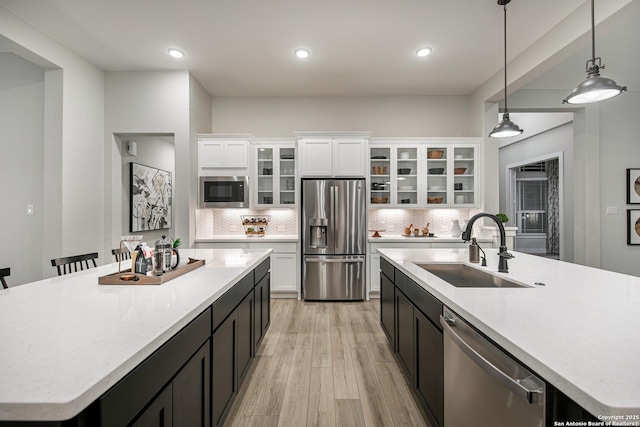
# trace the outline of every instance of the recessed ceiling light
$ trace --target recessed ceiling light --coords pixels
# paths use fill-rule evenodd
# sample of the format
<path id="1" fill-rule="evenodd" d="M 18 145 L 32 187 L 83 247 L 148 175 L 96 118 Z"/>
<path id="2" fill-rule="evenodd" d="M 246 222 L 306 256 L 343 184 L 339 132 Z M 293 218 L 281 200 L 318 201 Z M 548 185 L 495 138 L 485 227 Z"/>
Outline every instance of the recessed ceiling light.
<path id="1" fill-rule="evenodd" d="M 304 59 L 310 56 L 310 51 L 307 49 L 303 48 L 299 48 L 294 51 L 295 56 L 300 59 Z"/>
<path id="2" fill-rule="evenodd" d="M 422 47 L 418 49 L 417 49 L 415 53 L 417 56 L 421 57 L 425 57 L 429 55 L 432 51 L 432 48 L 430 47 Z"/>
<path id="3" fill-rule="evenodd" d="M 166 50 L 169 54 L 170 55 L 175 58 L 183 58 L 185 55 L 185 53 L 179 49 L 175 48 L 170 48 Z"/>

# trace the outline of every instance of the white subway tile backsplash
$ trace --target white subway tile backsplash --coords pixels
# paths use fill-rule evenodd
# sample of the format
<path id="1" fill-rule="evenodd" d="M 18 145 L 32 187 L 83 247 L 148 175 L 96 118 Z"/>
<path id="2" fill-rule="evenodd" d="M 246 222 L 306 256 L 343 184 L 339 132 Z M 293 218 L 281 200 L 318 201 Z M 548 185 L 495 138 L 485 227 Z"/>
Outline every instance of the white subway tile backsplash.
<path id="1" fill-rule="evenodd" d="M 257 216 L 270 215 L 272 220 L 269 224 L 267 234 L 270 235 L 298 235 L 298 213 L 297 209 L 198 209 L 196 212 L 196 238 L 208 238 L 219 235 L 244 235 L 244 229 L 241 222 L 241 215 L 253 215 Z"/>
<path id="2" fill-rule="evenodd" d="M 207 238 L 218 235 L 243 235 L 244 231 L 240 219 L 241 215 L 271 215 L 271 220 L 267 235 L 295 235 L 299 234 L 298 209 L 197 209 L 196 214 L 196 238 Z M 385 229 L 384 235 L 397 235 L 402 234 L 404 228 L 412 224 L 416 227 L 422 228 L 429 224 L 430 231 L 437 235 L 448 236 L 453 220 L 458 219 L 462 228 L 469 218 L 480 211 L 476 209 L 378 209 L 370 208 L 368 212 L 368 229 Z M 478 222 L 474 228 L 474 237 L 491 237 L 490 231 L 481 230 Z"/>
<path id="3" fill-rule="evenodd" d="M 462 229 L 470 217 L 481 211 L 475 209 L 368 209 L 368 228 L 372 230 L 378 228 L 388 230 L 380 234 L 389 235 L 397 235 L 402 234 L 404 228 L 412 224 L 415 227 L 424 228 L 428 223 L 430 231 L 436 235 L 449 236 L 453 220 L 458 219 Z M 475 223 L 473 235 L 477 237 L 490 237 L 490 233 L 480 229 L 479 224 Z"/>

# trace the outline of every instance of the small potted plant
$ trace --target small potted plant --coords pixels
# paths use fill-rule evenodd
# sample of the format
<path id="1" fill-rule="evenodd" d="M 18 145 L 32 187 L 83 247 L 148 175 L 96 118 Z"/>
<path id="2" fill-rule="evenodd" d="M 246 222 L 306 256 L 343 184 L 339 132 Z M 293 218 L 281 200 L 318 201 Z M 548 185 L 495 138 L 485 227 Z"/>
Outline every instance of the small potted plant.
<path id="1" fill-rule="evenodd" d="M 172 260 L 171 264 L 173 269 L 177 268 L 179 265 L 180 261 L 180 257 L 178 249 L 180 247 L 181 243 L 181 239 L 178 237 L 179 238 L 175 238 L 172 242 Z"/>
<path id="2" fill-rule="evenodd" d="M 503 224 L 503 225 L 507 223 L 509 220 L 508 216 L 506 214 L 502 213 L 497 213 L 496 216 Z"/>

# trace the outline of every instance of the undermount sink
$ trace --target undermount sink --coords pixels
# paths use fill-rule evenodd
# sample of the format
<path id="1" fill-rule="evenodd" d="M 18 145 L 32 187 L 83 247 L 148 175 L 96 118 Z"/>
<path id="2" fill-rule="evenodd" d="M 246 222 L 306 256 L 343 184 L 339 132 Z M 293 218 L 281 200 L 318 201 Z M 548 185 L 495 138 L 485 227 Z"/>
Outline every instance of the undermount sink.
<path id="1" fill-rule="evenodd" d="M 432 273 L 453 286 L 458 287 L 499 288 L 527 288 L 528 286 L 516 283 L 480 270 L 473 268 L 461 263 L 445 264 L 422 264 L 416 263 L 416 265 Z"/>

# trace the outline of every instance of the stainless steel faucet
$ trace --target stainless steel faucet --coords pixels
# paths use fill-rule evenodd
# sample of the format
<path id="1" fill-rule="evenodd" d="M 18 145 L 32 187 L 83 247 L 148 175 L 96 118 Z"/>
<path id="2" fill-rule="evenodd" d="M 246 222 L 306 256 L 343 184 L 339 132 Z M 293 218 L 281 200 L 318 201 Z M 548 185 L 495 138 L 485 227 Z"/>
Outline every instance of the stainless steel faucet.
<path id="1" fill-rule="evenodd" d="M 495 215 L 487 213 L 479 213 L 470 218 L 462 235 L 463 242 L 467 242 L 471 240 L 471 233 L 474 222 L 479 218 L 484 217 L 488 217 L 495 221 L 498 226 L 500 237 L 500 245 L 498 255 L 499 259 L 498 268 L 498 272 L 508 273 L 508 267 L 507 260 L 515 257 L 510 253 L 508 252 L 506 244 L 506 235 L 504 227 L 502 223 Z"/>

